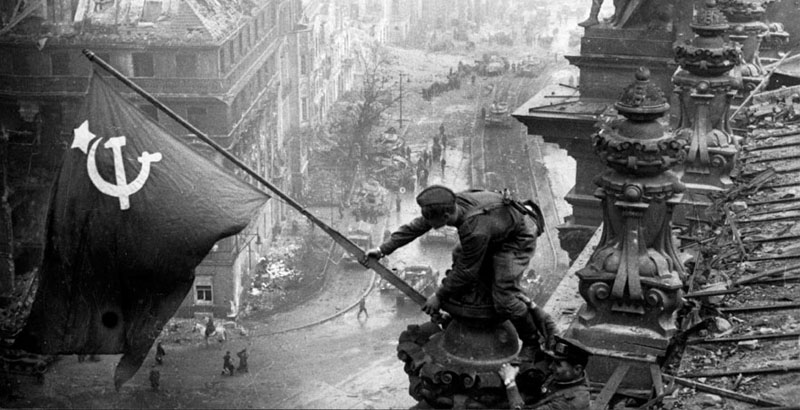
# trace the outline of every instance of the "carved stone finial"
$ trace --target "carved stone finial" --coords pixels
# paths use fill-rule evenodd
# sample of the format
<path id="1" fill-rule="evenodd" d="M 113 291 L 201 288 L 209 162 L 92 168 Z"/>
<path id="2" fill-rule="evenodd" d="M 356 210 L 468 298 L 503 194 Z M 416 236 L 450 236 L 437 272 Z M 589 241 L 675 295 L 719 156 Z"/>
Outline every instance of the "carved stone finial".
<path id="1" fill-rule="evenodd" d="M 725 14 L 730 22 L 745 22 L 757 20 L 760 20 L 766 12 L 765 5 L 773 2 L 775 0 L 718 0 L 718 8 Z"/>
<path id="2" fill-rule="evenodd" d="M 669 110 L 669 106 L 662 90 L 656 85 L 650 81 L 650 71 L 645 67 L 639 67 L 635 75 L 636 81 L 627 86 L 624 90 L 618 102 L 615 103 L 615 107 L 620 114 L 631 120 L 638 121 L 649 121 L 659 117 Z"/>
<path id="3" fill-rule="evenodd" d="M 698 76 L 715 76 L 723 74 L 731 70 L 741 59 L 741 50 L 732 44 L 727 42 L 723 36 L 724 32 L 730 27 L 725 16 L 719 9 L 715 0 L 706 0 L 704 7 L 697 11 L 694 20 L 690 26 L 697 36 L 689 42 L 676 45 L 674 49 L 676 62 L 684 69 Z"/>
<path id="4" fill-rule="evenodd" d="M 709 31 L 714 32 L 716 31 L 723 32 L 729 28 L 728 20 L 717 6 L 717 2 L 714 0 L 706 0 L 703 7 L 698 10 L 690 26 L 693 29 L 701 35 L 698 31 Z"/>

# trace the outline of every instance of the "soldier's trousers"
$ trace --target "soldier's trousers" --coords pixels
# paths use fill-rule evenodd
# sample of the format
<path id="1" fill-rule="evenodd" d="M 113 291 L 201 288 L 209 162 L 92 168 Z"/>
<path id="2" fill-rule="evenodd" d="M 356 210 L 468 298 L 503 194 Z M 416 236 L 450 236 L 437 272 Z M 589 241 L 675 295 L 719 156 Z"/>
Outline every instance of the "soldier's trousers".
<path id="1" fill-rule="evenodd" d="M 526 216 L 524 220 L 528 229 L 517 235 L 515 240 L 504 243 L 494 255 L 492 259 L 494 279 L 492 283 L 492 297 L 495 309 L 500 315 L 511 318 L 520 318 L 528 315 L 528 306 L 517 296 L 524 293 L 521 283 L 523 275 L 527 270 L 536 248 L 536 223 Z"/>

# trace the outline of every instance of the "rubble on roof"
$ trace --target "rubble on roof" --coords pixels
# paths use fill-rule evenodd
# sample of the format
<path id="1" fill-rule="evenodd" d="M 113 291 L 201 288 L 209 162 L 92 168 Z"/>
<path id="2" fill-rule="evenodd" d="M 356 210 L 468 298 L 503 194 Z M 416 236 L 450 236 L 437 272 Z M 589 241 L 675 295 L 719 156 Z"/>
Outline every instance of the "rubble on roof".
<path id="1" fill-rule="evenodd" d="M 161 41 L 168 43 L 183 43 L 216 41 L 222 39 L 234 31 L 253 11 L 255 4 L 249 0 L 164 0 L 160 1 L 144 0 L 79 0 L 70 22 L 47 21 L 37 17 L 28 19 L 25 24 L 20 24 L 7 34 L 11 37 L 42 37 L 42 28 L 49 28 L 48 36 L 61 38 L 66 41 L 80 42 L 85 40 L 124 42 Z M 69 3 L 69 0 L 57 0 Z"/>

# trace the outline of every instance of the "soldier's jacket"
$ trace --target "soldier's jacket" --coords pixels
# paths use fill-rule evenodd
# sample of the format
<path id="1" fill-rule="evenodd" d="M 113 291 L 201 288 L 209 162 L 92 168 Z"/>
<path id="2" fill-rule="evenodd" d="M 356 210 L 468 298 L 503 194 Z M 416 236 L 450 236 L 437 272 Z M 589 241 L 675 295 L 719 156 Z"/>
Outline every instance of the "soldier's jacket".
<path id="1" fill-rule="evenodd" d="M 535 403 L 531 407 L 525 406 L 524 408 L 540 410 L 588 410 L 590 405 L 590 393 L 587 381 L 585 377 L 569 382 L 553 382 L 547 387 L 550 391 L 547 392 L 545 398 Z"/>
<path id="2" fill-rule="evenodd" d="M 503 195 L 497 192 L 475 190 L 456 193 L 456 206 L 460 208 L 461 216 L 455 225 L 458 230 L 461 249 L 461 256 L 454 265 L 453 274 L 449 275 L 442 288 L 437 292 L 440 297 L 447 297 L 451 294 L 461 294 L 479 280 L 479 272 L 484 263 L 487 251 L 508 241 L 535 241 L 535 235 L 525 223 L 522 213 L 510 206 L 504 206 Z M 410 222 L 398 228 L 389 239 L 380 246 L 381 251 L 387 255 L 424 234 L 433 227 L 422 217 L 418 217 Z"/>
<path id="3" fill-rule="evenodd" d="M 508 399 L 510 407 L 514 409 L 555 410 L 588 410 L 590 407 L 590 393 L 587 380 L 585 376 L 569 382 L 562 382 L 552 381 L 543 386 L 545 397 L 542 399 L 530 405 L 525 404 L 521 395 L 517 387 L 513 386 L 507 389 Z"/>

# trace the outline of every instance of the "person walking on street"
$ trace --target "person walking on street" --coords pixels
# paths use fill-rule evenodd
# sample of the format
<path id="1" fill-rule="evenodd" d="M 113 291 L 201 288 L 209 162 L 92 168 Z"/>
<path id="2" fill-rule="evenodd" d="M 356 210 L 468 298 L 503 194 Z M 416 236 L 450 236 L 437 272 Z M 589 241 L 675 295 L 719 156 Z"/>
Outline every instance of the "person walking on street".
<path id="1" fill-rule="evenodd" d="M 163 358 L 166 354 L 161 342 L 160 340 L 157 344 L 156 349 L 156 354 L 155 359 L 157 364 L 159 365 L 163 364 Z"/>
<path id="2" fill-rule="evenodd" d="M 455 193 L 448 188 L 440 185 L 433 185 L 421 191 L 417 198 L 422 215 L 397 229 L 389 239 L 376 248 L 368 251 L 365 256 L 380 259 L 428 232 L 448 225 L 458 228 L 460 248 L 454 251 L 453 267 L 436 292 L 428 298 L 422 309 L 430 315 L 438 314 L 442 299 L 453 299 L 473 293 L 476 286 L 490 286 L 489 292 L 497 315 L 511 321 L 523 343 L 520 359 L 531 359 L 539 347 L 539 332 L 548 345 L 551 340 L 548 329 L 542 321 L 543 315 L 549 317 L 540 307 L 531 307 L 526 301 L 530 300 L 522 290 L 521 280 L 535 251 L 536 240 L 544 228 L 542 213 L 532 201 L 519 203 L 502 193 L 479 190 L 472 190 Z"/>
<path id="3" fill-rule="evenodd" d="M 441 168 L 441 172 L 442 178 L 444 181 L 445 174 L 446 160 L 443 155 L 440 162 Z"/>
<path id="4" fill-rule="evenodd" d="M 237 368 L 237 371 L 241 373 L 247 373 L 249 372 L 248 365 L 248 358 L 249 356 L 246 348 L 245 348 L 240 351 L 236 354 L 239 358 L 239 364 Z"/>
<path id="5" fill-rule="evenodd" d="M 428 183 L 428 178 L 429 172 L 427 167 L 426 166 L 422 166 L 418 168 L 418 183 L 420 188 L 426 188 Z"/>
<path id="6" fill-rule="evenodd" d="M 357 319 L 361 320 L 360 319 L 361 314 L 364 313 L 367 319 L 369 317 L 365 302 L 365 297 L 362 297 L 359 302 L 359 310 L 357 314 Z"/>
<path id="7" fill-rule="evenodd" d="M 231 356 L 230 351 L 226 351 L 226 353 L 223 358 L 223 369 L 221 374 L 223 375 L 227 374 L 232 376 L 234 374 L 235 366 L 233 365 Z"/>
<path id="8" fill-rule="evenodd" d="M 213 317 L 209 316 L 208 315 L 207 320 L 206 327 L 204 333 L 205 338 L 205 342 L 206 348 L 208 345 L 209 336 L 210 338 L 216 331 L 216 327 L 213 321 Z"/>
<path id="9" fill-rule="evenodd" d="M 445 127 L 443 123 L 441 123 L 439 127 L 439 134 L 443 136 L 445 132 Z"/>
<path id="10" fill-rule="evenodd" d="M 396 208 L 396 212 L 399 214 L 401 212 L 402 198 L 400 193 L 398 191 L 395 196 Z"/>

